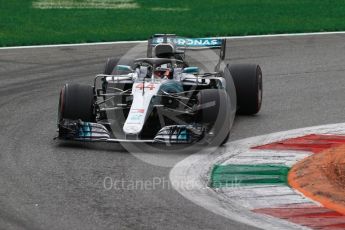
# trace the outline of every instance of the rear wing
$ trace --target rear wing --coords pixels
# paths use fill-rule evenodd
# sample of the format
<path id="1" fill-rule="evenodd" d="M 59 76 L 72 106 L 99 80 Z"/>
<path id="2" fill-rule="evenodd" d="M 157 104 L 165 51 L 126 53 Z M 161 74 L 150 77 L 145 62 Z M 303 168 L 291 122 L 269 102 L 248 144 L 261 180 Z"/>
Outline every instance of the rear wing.
<path id="1" fill-rule="evenodd" d="M 148 57 L 152 57 L 152 48 L 159 44 L 164 43 L 173 43 L 178 49 L 182 50 L 205 49 L 219 49 L 219 56 L 221 60 L 225 60 L 226 43 L 226 39 L 212 38 L 189 38 L 179 37 L 173 34 L 156 34 L 151 37 L 148 41 L 148 45 L 147 54 Z"/>

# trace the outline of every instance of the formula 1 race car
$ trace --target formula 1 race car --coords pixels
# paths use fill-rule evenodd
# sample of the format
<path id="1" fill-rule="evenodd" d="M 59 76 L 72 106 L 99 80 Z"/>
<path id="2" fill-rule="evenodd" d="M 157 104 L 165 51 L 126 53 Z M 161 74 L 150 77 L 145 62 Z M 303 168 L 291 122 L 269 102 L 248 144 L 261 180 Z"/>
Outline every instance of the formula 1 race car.
<path id="1" fill-rule="evenodd" d="M 93 86 L 78 84 L 65 84 L 61 90 L 58 111 L 58 137 L 62 139 L 84 141 L 164 143 L 170 144 L 181 143 L 189 144 L 194 143 L 203 143 L 221 145 L 227 141 L 236 113 L 251 115 L 259 112 L 262 101 L 262 74 L 260 66 L 255 64 L 241 64 L 231 65 L 222 63 L 226 55 L 226 39 L 198 38 L 188 39 L 173 35 L 163 34 L 154 36 L 148 40 L 146 57 L 132 60 L 124 58 L 109 58 L 102 74 L 96 75 Z M 216 55 L 217 59 L 212 67 L 204 67 L 212 63 L 207 58 Z M 204 55 L 198 55 L 188 59 L 189 54 L 203 51 Z"/>

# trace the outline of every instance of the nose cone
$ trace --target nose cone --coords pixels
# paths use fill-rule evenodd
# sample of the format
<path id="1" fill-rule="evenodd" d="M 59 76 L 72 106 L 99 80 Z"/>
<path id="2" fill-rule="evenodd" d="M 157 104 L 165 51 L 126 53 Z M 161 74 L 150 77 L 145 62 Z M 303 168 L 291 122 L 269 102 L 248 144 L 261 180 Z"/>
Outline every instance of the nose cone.
<path id="1" fill-rule="evenodd" d="M 159 88 L 158 83 L 146 82 L 144 83 L 135 83 L 132 90 L 133 96 L 133 100 L 132 105 L 125 123 L 123 128 L 124 134 L 135 135 L 139 135 L 143 128 L 146 120 L 147 116 L 151 113 L 152 109 L 151 101 L 153 96 L 157 94 Z"/>
<path id="2" fill-rule="evenodd" d="M 124 131 L 126 134 L 135 135 L 139 134 L 141 132 L 142 126 L 140 125 L 127 125 L 123 127 Z"/>

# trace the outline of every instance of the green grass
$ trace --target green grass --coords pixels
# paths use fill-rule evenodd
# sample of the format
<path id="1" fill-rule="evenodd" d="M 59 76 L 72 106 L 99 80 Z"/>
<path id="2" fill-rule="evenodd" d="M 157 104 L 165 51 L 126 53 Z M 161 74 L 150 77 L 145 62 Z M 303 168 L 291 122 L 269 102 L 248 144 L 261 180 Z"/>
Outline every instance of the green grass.
<path id="1" fill-rule="evenodd" d="M 143 40 L 155 33 L 176 33 L 180 35 L 190 37 L 263 34 L 301 32 L 336 31 L 345 30 L 345 0 L 336 1 L 322 0 L 241 0 L 177 0 L 173 1 L 167 0 L 136 0 L 140 7 L 135 9 L 33 9 L 31 0 L 0 0 L 0 46 L 67 43 L 92 42 L 126 40 Z M 188 8 L 188 11 L 154 11 L 150 9 L 158 7 L 181 8 Z"/>

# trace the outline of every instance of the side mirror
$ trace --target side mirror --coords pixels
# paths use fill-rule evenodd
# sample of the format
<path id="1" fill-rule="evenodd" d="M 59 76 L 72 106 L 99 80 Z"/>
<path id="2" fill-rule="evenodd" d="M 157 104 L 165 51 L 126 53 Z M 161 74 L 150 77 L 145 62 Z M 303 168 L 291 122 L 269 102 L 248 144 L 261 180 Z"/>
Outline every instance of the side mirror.
<path id="1" fill-rule="evenodd" d="M 183 73 L 194 74 L 198 74 L 199 72 L 199 68 L 197 67 L 187 67 L 183 69 Z"/>
<path id="2" fill-rule="evenodd" d="M 121 71 L 126 71 L 133 72 L 134 70 L 130 67 L 132 66 L 124 65 L 117 65 L 116 68 L 116 70 Z"/>

